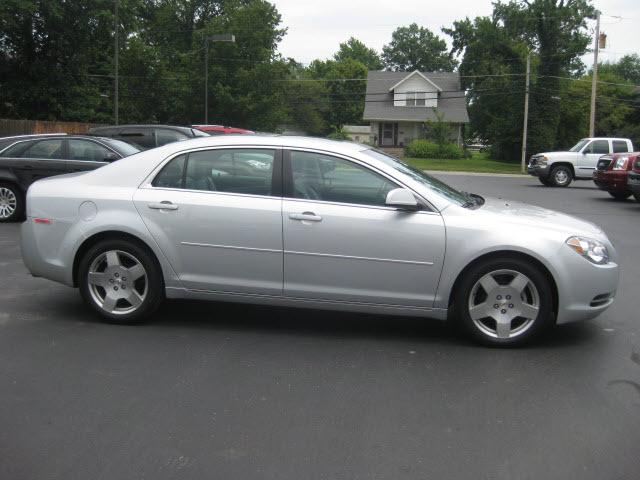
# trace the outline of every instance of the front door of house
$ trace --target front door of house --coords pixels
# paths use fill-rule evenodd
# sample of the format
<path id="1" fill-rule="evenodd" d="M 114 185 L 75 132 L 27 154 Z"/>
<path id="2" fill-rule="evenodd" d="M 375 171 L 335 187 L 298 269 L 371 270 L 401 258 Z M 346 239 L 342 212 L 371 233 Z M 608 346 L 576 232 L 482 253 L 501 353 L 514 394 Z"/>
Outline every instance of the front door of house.
<path id="1" fill-rule="evenodd" d="M 381 142 L 381 146 L 394 146 L 396 142 L 395 141 L 397 134 L 397 124 L 391 123 L 382 123 Z"/>

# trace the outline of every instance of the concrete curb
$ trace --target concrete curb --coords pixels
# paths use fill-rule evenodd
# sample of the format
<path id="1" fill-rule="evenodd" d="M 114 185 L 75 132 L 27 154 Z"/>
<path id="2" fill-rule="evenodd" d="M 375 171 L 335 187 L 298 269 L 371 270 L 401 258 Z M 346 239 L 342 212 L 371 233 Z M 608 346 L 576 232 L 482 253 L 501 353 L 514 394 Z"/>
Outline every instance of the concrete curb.
<path id="1" fill-rule="evenodd" d="M 534 177 L 530 177 L 524 174 L 506 174 L 496 173 L 474 172 L 451 171 L 429 170 L 422 170 L 431 175 L 456 175 L 473 176 L 494 177 L 517 178 L 523 178 L 521 179 L 529 178 L 533 179 Z"/>

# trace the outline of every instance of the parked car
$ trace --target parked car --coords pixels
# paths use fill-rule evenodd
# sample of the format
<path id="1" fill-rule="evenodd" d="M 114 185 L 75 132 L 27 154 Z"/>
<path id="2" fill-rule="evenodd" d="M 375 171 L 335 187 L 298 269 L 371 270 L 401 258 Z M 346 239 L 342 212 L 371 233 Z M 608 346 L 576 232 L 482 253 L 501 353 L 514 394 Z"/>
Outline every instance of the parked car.
<path id="1" fill-rule="evenodd" d="M 210 135 L 238 134 L 255 134 L 256 132 L 240 128 L 218 125 L 192 125 L 192 128 L 205 132 Z"/>
<path id="2" fill-rule="evenodd" d="M 593 175 L 594 182 L 599 189 L 606 191 L 614 198 L 618 200 L 625 200 L 633 194 L 628 185 L 628 175 L 640 153 L 635 152 L 630 154 L 617 154 L 604 156 L 599 160 L 597 168 Z"/>
<path id="3" fill-rule="evenodd" d="M 163 125 L 120 125 L 116 126 L 95 127 L 89 130 L 89 134 L 119 139 L 135 146 L 141 150 L 145 150 L 158 147 L 170 143 L 186 140 L 197 137 L 208 136 L 208 134 L 194 128 L 177 126 Z"/>
<path id="4" fill-rule="evenodd" d="M 628 177 L 628 183 L 629 189 L 633 194 L 636 201 L 640 202 L 640 157 L 636 156 L 636 158 L 633 164 L 633 170 L 629 172 Z"/>
<path id="5" fill-rule="evenodd" d="M 584 180 L 591 179 L 599 159 L 604 155 L 616 153 L 628 153 L 633 152 L 633 146 L 631 140 L 620 138 L 586 138 L 582 139 L 568 151 L 542 153 L 531 156 L 528 166 L 528 173 L 539 178 L 540 182 L 545 186 L 566 187 L 574 180 Z"/>
<path id="6" fill-rule="evenodd" d="M 92 137 L 60 134 L 62 135 L 31 135 L 12 138 L 11 142 L 0 151 L 0 222 L 13 221 L 23 217 L 25 206 L 25 194 L 29 186 L 36 180 L 55 175 L 92 170 L 138 152 L 138 149 L 124 142 L 108 138 Z"/>
<path id="7" fill-rule="evenodd" d="M 23 261 L 32 274 L 79 288 L 86 303 L 110 322 L 131 323 L 150 316 L 165 298 L 190 298 L 420 316 L 458 321 L 476 338 L 488 344 L 511 345 L 529 340 L 553 324 L 593 318 L 613 304 L 618 282 L 617 254 L 604 232 L 590 222 L 534 206 L 465 194 L 383 152 L 352 143 L 300 137 L 218 136 L 163 146 L 79 176 L 47 179 L 32 184 L 28 194 L 28 220 L 21 225 Z"/>

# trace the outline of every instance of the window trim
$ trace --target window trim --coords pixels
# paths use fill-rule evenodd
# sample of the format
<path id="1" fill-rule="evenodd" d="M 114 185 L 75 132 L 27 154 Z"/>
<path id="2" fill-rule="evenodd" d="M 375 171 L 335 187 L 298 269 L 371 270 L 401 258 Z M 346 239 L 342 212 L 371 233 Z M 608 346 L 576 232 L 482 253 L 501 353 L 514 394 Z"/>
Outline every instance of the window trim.
<path id="1" fill-rule="evenodd" d="M 282 152 L 283 150 L 281 146 L 257 145 L 242 145 L 238 146 L 230 145 L 223 145 L 225 146 L 203 147 L 175 152 L 157 165 L 138 187 L 140 189 L 149 189 L 207 194 L 261 198 L 282 198 L 283 186 Z M 152 184 L 155 178 L 169 162 L 182 155 L 185 155 L 181 184 L 185 186 L 186 171 L 190 154 L 196 152 L 209 151 L 211 150 L 269 150 L 274 152 L 274 160 L 271 181 L 271 195 L 248 194 L 244 193 L 200 190 L 181 188 L 157 187 Z"/>
<path id="2" fill-rule="evenodd" d="M 383 205 L 360 204 L 344 202 L 340 202 L 323 200 L 298 198 L 293 196 L 293 178 L 291 160 L 291 152 L 296 152 L 315 153 L 332 157 L 338 158 L 345 161 L 353 163 L 384 178 L 397 187 L 409 190 L 418 198 L 418 202 L 422 205 L 423 209 L 412 213 L 418 213 L 439 214 L 435 208 L 421 195 L 417 193 L 412 189 L 386 173 L 371 166 L 357 159 L 334 152 L 329 152 L 310 148 L 294 147 L 284 147 L 283 154 L 283 198 L 290 201 L 310 203 L 368 208 L 397 211 L 397 208 Z"/>

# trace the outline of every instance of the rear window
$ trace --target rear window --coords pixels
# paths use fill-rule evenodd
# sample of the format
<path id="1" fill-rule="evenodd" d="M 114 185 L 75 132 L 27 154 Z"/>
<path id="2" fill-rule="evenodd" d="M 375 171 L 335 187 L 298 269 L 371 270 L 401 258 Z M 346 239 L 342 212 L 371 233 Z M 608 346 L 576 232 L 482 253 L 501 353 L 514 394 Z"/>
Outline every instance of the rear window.
<path id="1" fill-rule="evenodd" d="M 613 152 L 616 153 L 623 153 L 628 151 L 627 143 L 626 141 L 614 140 L 613 143 Z"/>

